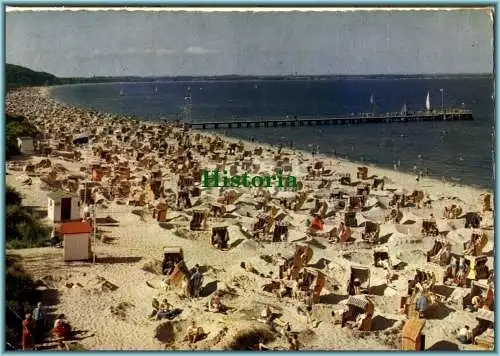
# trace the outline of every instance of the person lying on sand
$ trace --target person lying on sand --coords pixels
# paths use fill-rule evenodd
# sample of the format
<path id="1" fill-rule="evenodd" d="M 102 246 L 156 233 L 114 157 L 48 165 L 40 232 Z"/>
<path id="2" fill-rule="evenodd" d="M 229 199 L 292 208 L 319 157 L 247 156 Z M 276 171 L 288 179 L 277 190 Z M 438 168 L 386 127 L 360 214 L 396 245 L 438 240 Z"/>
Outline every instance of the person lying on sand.
<path id="1" fill-rule="evenodd" d="M 345 222 L 341 222 L 339 229 L 339 241 L 342 243 L 348 242 L 351 236 L 351 230 L 343 223 Z"/>
<path id="2" fill-rule="evenodd" d="M 284 281 L 282 279 L 280 282 L 280 286 L 276 293 L 278 300 L 279 300 L 284 297 L 288 294 L 288 290 Z"/>
<path id="3" fill-rule="evenodd" d="M 160 303 L 156 297 L 153 297 L 152 303 L 152 307 L 153 307 L 152 311 L 149 316 L 149 318 L 154 318 L 158 312 L 160 305 Z"/>
<path id="4" fill-rule="evenodd" d="M 266 346 L 261 342 L 260 342 L 251 346 L 250 346 L 249 350 L 252 351 L 266 351 L 270 350 L 270 348 Z"/>
<path id="5" fill-rule="evenodd" d="M 56 337 L 62 338 L 66 340 L 70 339 L 72 335 L 72 329 L 69 323 L 64 320 L 65 317 L 64 314 L 60 314 L 55 321 L 54 326 L 54 333 Z"/>
<path id="6" fill-rule="evenodd" d="M 367 317 L 367 315 L 363 313 L 362 313 L 357 316 L 355 321 L 353 322 L 348 321 L 346 325 L 349 327 L 347 328 L 359 330 L 362 328 L 363 322 Z"/>
<path id="7" fill-rule="evenodd" d="M 324 227 L 324 223 L 322 219 L 316 214 L 313 219 L 311 225 L 310 230 L 311 228 L 312 232 L 322 231 Z"/>
<path id="8" fill-rule="evenodd" d="M 339 240 L 339 236 L 337 228 L 334 227 L 329 233 L 328 231 L 327 239 L 329 243 L 334 243 L 338 241 Z"/>
<path id="9" fill-rule="evenodd" d="M 221 310 L 221 306 L 222 306 L 219 294 L 218 292 L 215 292 L 213 297 L 211 299 L 209 305 L 209 311 L 216 313 L 220 312 Z"/>
<path id="10" fill-rule="evenodd" d="M 430 261 L 437 264 L 441 264 L 449 259 L 451 254 L 451 247 L 449 246 L 445 246 L 441 248 L 435 256 L 431 257 Z"/>
<path id="11" fill-rule="evenodd" d="M 160 306 L 160 307 L 156 315 L 156 320 L 160 320 L 164 318 L 170 319 L 175 316 L 174 310 L 172 310 L 173 306 L 169 303 L 167 299 L 164 299 Z"/>
<path id="12" fill-rule="evenodd" d="M 472 237 L 469 245 L 467 249 L 465 250 L 464 251 L 464 255 L 470 255 L 474 256 L 477 255 L 477 252 L 480 251 L 482 242 L 481 235 L 479 234 L 472 234 Z"/>
<path id="13" fill-rule="evenodd" d="M 476 312 L 483 307 L 485 300 L 486 299 L 482 297 L 484 296 L 479 295 L 478 296 L 474 296 L 471 301 L 471 304 L 470 309 L 472 312 Z"/>
<path id="14" fill-rule="evenodd" d="M 240 267 L 246 270 L 246 272 L 255 273 L 253 274 L 258 274 L 258 271 L 254 268 L 253 267 L 250 263 L 246 262 L 241 262 L 240 265 Z"/>
<path id="15" fill-rule="evenodd" d="M 203 331 L 201 328 L 196 326 L 196 322 L 193 320 L 190 325 L 187 329 L 187 331 L 185 339 L 187 339 L 188 340 L 190 344 L 192 344 L 196 343 L 201 335 L 202 335 Z"/>
<path id="16" fill-rule="evenodd" d="M 276 327 L 273 321 L 274 321 L 275 316 L 271 309 L 269 305 L 266 305 L 266 306 L 261 313 L 259 320 L 260 321 L 265 323 L 269 326 L 271 330 L 275 331 L 276 329 Z"/>

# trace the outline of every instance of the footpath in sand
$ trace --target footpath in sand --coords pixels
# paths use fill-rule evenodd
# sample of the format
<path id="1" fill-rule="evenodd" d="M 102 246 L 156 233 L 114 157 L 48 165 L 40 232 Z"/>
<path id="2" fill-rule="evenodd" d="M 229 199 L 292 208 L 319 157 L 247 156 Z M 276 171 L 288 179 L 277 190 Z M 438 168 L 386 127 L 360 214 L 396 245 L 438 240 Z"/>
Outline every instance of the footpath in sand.
<path id="1" fill-rule="evenodd" d="M 45 304 L 50 306 L 53 314 L 63 313 L 76 330 L 88 331 L 93 335 L 80 340 L 83 347 L 90 350 L 136 350 L 191 349 L 184 336 L 192 320 L 205 331 L 206 337 L 193 346 L 198 349 L 227 349 L 240 330 L 265 329 L 271 336 L 261 338 L 268 348 L 288 348 L 287 339 L 258 320 L 266 305 L 297 333 L 303 350 L 381 350 L 399 348 L 402 327 L 407 318 L 399 309 L 400 298 L 407 294 L 408 280 L 414 278 L 416 269 L 429 269 L 442 276 L 445 267 L 427 262 L 426 253 L 433 247 L 436 237 L 421 234 L 422 222 L 434 214 L 440 235 L 451 241 L 452 252 L 463 253 L 463 242 L 470 238 L 472 229 L 465 228 L 465 212 L 480 212 L 482 217 L 480 230 L 489 238 L 481 253 L 488 256 L 488 267 L 493 268 L 493 212 L 478 209 L 479 190 L 423 177 L 418 183 L 413 175 L 368 166 L 368 175 L 384 180 L 384 189 L 371 189 L 361 209 L 356 210 L 357 227 L 351 227 L 351 239 L 345 243 L 328 241 L 327 233 L 339 225 L 345 207 L 340 208 L 332 196 L 340 191 L 351 197 L 357 196 L 357 188 L 372 183 L 374 179 L 355 179 L 358 165 L 322 156 L 313 157 L 307 153 L 260 144 L 240 141 L 212 134 L 188 132 L 165 125 L 156 125 L 116 116 L 77 109 L 55 102 L 42 90 L 34 88 L 9 93 L 6 100 L 6 112 L 26 116 L 45 133 L 46 154 L 20 157 L 8 163 L 6 182 L 22 193 L 25 205 L 47 210 L 47 193 L 51 190 L 65 189 L 79 192 L 84 186 L 82 175 L 91 162 L 107 163 L 112 169 L 90 192 L 96 203 L 97 226 L 100 236 L 93 248 L 96 255 L 96 263 L 84 261 L 64 262 L 62 249 L 52 247 L 6 251 L 21 256 L 24 267 L 43 283 Z M 278 163 L 300 182 L 298 192 L 279 192 L 271 187 L 267 193 L 255 188 L 201 189 L 201 196 L 190 198 L 196 209 L 224 205 L 225 213 L 220 217 L 209 217 L 206 231 L 189 231 L 194 209 L 176 209 L 179 177 L 198 170 L 235 167 L 239 174 L 252 169 L 254 175 L 266 175 L 275 171 Z M 263 286 L 279 279 L 278 255 L 292 255 L 298 242 L 310 247 L 314 254 L 309 263 L 325 276 L 326 281 L 312 310 L 314 323 L 308 323 L 301 300 L 289 296 L 281 298 L 263 290 Z M 371 331 L 358 331 L 336 324 L 332 312 L 338 311 L 348 296 L 348 278 L 351 264 L 369 267 L 371 272 L 368 297 L 374 305 Z M 468 289 L 452 286 L 454 292 L 434 310 L 425 325 L 426 349 L 445 343 L 450 350 L 458 346 L 454 331 L 466 325 L 477 326 L 475 314 L 462 308 L 452 300 L 454 295 Z M 166 277 L 157 272 L 165 246 L 181 246 L 188 269 L 198 264 L 203 275 L 203 288 L 200 298 L 183 297 L 178 288 L 165 288 Z M 250 236 L 241 227 L 254 225 L 259 215 L 266 212 L 266 206 L 274 206 L 282 214 L 289 231 L 287 240 L 277 242 Z M 392 257 L 405 267 L 391 272 L 394 278 L 386 285 L 387 270 L 374 266 L 373 250 L 384 246 Z M 153 298 L 164 299 L 183 311 L 171 321 L 150 319 Z M 424 195 L 414 204 L 401 204 L 399 221 L 388 220 L 394 198 L 403 194 L 409 195 L 414 191 L 423 191 Z M 229 227 L 229 250 L 216 249 L 210 242 L 211 227 L 223 223 Z M 367 221 L 379 224 L 379 234 L 386 239 L 375 245 L 361 239 Z M 228 309 L 226 314 L 209 312 L 207 307 L 216 290 L 220 292 L 222 302 Z M 94 137 L 90 149 L 72 145 L 71 140 L 76 134 L 90 132 Z M 152 217 L 152 209 L 165 200 L 169 206 L 165 224 Z M 313 213 L 323 215 L 325 226 L 323 231 L 310 231 L 306 221 L 313 219 Z M 162 181 L 158 200 L 146 187 L 158 170 Z M 454 218 L 443 218 L 443 209 L 453 204 L 459 205 L 464 213 Z M 125 177 L 112 174 L 125 166 L 131 173 Z M 345 173 L 351 174 L 351 185 L 340 184 Z M 292 208 L 282 202 L 287 194 L 293 202 Z M 242 262 L 250 264 L 255 272 L 240 267 Z M 190 158 L 183 147 L 191 143 Z M 111 158 L 102 155 L 104 151 L 110 152 Z M 317 162 L 322 162 L 322 167 L 314 169 Z M 252 157 L 242 157 L 248 150 Z"/>

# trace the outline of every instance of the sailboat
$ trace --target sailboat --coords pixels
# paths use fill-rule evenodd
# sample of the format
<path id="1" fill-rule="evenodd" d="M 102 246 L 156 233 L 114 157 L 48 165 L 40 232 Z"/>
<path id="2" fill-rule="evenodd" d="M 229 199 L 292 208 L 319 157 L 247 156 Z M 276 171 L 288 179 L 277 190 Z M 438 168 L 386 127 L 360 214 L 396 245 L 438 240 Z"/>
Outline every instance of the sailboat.
<path id="1" fill-rule="evenodd" d="M 429 92 L 427 92 L 426 103 L 426 110 L 429 111 L 430 111 L 431 108 L 430 103 L 430 96 Z"/>
<path id="2" fill-rule="evenodd" d="M 375 112 L 375 105 L 374 96 L 375 95 L 371 94 L 370 99 L 370 104 L 372 108 L 372 110 L 371 115 L 373 116 Z"/>

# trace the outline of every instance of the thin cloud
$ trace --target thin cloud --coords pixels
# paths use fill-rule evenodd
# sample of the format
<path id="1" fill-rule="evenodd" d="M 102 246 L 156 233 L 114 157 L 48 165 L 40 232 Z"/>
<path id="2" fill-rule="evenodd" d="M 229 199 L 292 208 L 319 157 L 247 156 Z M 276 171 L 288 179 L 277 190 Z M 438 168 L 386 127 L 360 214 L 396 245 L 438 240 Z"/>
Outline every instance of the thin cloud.
<path id="1" fill-rule="evenodd" d="M 126 54 L 145 54 L 164 55 L 168 55 L 177 53 L 177 51 L 173 49 L 169 49 L 163 48 L 157 49 L 153 48 L 143 49 L 129 48 L 123 52 Z"/>
<path id="2" fill-rule="evenodd" d="M 82 54 L 82 53 L 71 52 L 66 55 L 67 58 L 84 58 L 107 57 L 111 56 L 132 55 L 143 55 L 145 54 L 159 56 L 163 56 L 175 54 L 178 52 L 173 49 L 162 48 L 158 49 L 152 48 L 127 48 L 122 50 L 107 50 L 95 49 L 89 53 Z"/>
<path id="3" fill-rule="evenodd" d="M 218 52 L 215 50 L 208 49 L 201 47 L 189 47 L 185 49 L 184 53 L 189 54 L 212 54 Z"/>

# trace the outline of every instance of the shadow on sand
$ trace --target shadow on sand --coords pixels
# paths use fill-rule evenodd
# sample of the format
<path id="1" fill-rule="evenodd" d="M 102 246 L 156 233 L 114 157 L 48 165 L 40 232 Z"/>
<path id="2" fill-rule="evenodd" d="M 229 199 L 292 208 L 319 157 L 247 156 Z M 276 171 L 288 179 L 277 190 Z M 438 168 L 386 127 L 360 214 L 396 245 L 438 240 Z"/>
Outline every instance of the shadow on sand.
<path id="1" fill-rule="evenodd" d="M 436 351 L 438 350 L 443 351 L 459 351 L 459 348 L 457 344 L 447 341 L 443 340 L 437 342 L 427 349 L 427 350 Z"/>
<path id="2" fill-rule="evenodd" d="M 384 317 L 380 315 L 376 315 L 372 320 L 372 331 L 379 331 L 387 329 L 391 327 L 395 324 L 396 320 L 394 319 L 389 319 Z"/>
<path id="3" fill-rule="evenodd" d="M 97 263 L 115 264 L 124 263 L 122 264 L 127 264 L 136 263 L 142 260 L 142 257 L 121 257 L 108 256 L 104 257 L 97 257 L 96 260 Z"/>
<path id="4" fill-rule="evenodd" d="M 332 304 L 337 304 L 341 301 L 346 299 L 350 296 L 346 295 L 342 295 L 330 293 L 331 294 L 321 295 L 320 298 L 320 303 L 325 304 L 329 304 L 334 305 Z"/>

